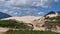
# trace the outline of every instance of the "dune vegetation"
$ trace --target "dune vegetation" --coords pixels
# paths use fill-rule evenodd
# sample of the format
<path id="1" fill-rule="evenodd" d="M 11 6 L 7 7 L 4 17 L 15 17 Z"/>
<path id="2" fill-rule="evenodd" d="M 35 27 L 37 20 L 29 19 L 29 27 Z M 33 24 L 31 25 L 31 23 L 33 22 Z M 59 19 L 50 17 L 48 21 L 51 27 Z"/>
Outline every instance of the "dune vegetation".
<path id="1" fill-rule="evenodd" d="M 5 27 L 12 28 L 21 29 L 19 30 L 10 30 L 2 34 L 60 34 L 60 33 L 49 31 L 38 31 L 28 30 L 28 26 L 23 23 L 24 22 L 20 22 L 13 20 L 0 20 L 0 27 Z M 46 28 L 50 28 L 50 29 L 57 26 L 60 26 L 60 16 L 56 16 L 58 17 L 48 18 L 45 19 L 47 20 L 51 20 L 49 21 L 48 21 L 44 24 L 48 27 Z M 25 30 L 20 30 L 23 29 Z M 52 27 L 49 27 L 50 26 Z"/>
<path id="2" fill-rule="evenodd" d="M 60 28 L 60 16 L 56 16 L 58 17 L 53 17 L 51 18 L 47 17 L 46 19 L 47 21 L 45 23 L 45 27 L 46 25 L 48 29 L 54 28 L 58 28 L 55 26 L 59 26 Z"/>
<path id="3" fill-rule="evenodd" d="M 27 30 L 18 30 L 12 31 L 14 30 L 10 30 L 2 34 L 60 34 L 60 33 L 58 33 L 50 31 L 39 31 Z"/>
<path id="4" fill-rule="evenodd" d="M 0 27 L 4 27 L 11 28 L 21 29 L 25 29 L 29 27 L 22 22 L 18 22 L 14 20 L 0 20 Z"/>

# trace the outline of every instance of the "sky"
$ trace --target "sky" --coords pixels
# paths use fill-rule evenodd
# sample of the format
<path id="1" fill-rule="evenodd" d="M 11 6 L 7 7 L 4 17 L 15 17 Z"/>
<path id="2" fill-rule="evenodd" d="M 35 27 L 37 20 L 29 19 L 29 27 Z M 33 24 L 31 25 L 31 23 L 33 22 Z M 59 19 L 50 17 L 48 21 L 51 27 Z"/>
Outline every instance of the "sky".
<path id="1" fill-rule="evenodd" d="M 54 12 L 59 11 L 60 11 L 60 0 L 0 0 L 0 12 L 2 12 L 8 14 L 12 16 L 42 16 L 46 14 L 51 11 L 56 11 Z"/>

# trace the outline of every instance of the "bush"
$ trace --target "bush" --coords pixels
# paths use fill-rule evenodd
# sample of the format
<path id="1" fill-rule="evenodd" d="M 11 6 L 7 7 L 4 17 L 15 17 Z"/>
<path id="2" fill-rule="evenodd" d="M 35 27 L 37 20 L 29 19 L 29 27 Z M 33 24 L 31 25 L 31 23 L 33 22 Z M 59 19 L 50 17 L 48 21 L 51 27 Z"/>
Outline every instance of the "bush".
<path id="1" fill-rule="evenodd" d="M 13 28 L 24 29 L 29 26 L 26 25 L 22 22 L 18 22 L 14 20 L 0 20 L 0 27 L 4 27 Z"/>
<path id="2" fill-rule="evenodd" d="M 39 31 L 27 30 L 18 30 L 12 31 L 14 30 L 10 30 L 4 33 L 5 34 L 60 34 L 60 33 L 58 33 L 50 31 Z"/>
<path id="3" fill-rule="evenodd" d="M 56 16 L 58 17 L 54 17 L 46 19 L 47 20 L 49 19 L 50 21 L 46 21 L 45 24 L 47 27 L 47 28 L 51 28 L 49 29 L 54 28 L 58 28 L 55 26 L 60 26 L 60 16 Z M 56 21 L 53 21 L 54 20 Z"/>
<path id="4" fill-rule="evenodd" d="M 6 20 L 0 20 L 0 27 L 14 27 L 15 26 L 17 22 L 16 21 Z"/>

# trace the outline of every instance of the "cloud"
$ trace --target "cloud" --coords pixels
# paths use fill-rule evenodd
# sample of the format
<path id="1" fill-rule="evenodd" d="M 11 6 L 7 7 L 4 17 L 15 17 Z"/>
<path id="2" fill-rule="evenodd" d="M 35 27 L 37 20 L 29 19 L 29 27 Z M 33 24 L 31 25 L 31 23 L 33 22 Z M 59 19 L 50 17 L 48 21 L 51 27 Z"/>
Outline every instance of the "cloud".
<path id="1" fill-rule="evenodd" d="M 38 7 L 47 8 L 52 5 L 53 5 L 59 1 L 60 0 L 0 0 L 0 8 L 1 6 L 0 10 L 1 8 L 0 12 L 4 12 L 12 15 L 26 15 L 24 14 L 29 15 L 38 15 L 43 14 L 43 12 L 39 12 L 41 11 L 34 7 Z M 7 8 L 7 9 L 6 10 L 6 8 Z"/>
<path id="2" fill-rule="evenodd" d="M 58 2 L 60 0 L 0 0 L 0 2 L 7 6 L 11 6 L 24 7 L 32 7 L 30 6 L 39 7 L 47 7 Z"/>
<path id="3" fill-rule="evenodd" d="M 18 16 L 29 15 L 37 15 L 38 17 L 38 14 L 39 10 L 35 8 L 18 8 L 16 7 L 12 8 L 14 7 L 10 7 L 8 8 L 3 8 L 1 9 L 0 7 L 0 12 L 3 12 L 9 14 L 13 16 Z"/>
<path id="4" fill-rule="evenodd" d="M 38 15 L 40 15 L 44 13 L 45 12 L 38 12 Z"/>

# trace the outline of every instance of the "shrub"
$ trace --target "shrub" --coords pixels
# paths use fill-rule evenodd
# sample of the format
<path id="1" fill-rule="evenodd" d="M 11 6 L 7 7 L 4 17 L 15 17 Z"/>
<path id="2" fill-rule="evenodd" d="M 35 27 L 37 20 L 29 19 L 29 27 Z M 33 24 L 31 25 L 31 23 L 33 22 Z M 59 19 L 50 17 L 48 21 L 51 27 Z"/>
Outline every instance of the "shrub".
<path id="1" fill-rule="evenodd" d="M 22 22 L 18 22 L 14 20 L 0 20 L 0 27 L 4 27 L 13 28 L 23 29 L 27 29 L 25 28 L 29 27 Z"/>
<path id="2" fill-rule="evenodd" d="M 50 29 L 54 27 L 56 28 L 56 26 L 60 26 L 60 16 L 56 16 L 58 17 L 47 18 L 51 21 L 46 21 L 45 24 L 47 27 L 48 29 L 50 26 Z M 46 20 L 47 20 L 47 19 L 46 18 Z M 54 20 L 56 21 L 53 21 Z"/>
<path id="3" fill-rule="evenodd" d="M 5 34 L 60 34 L 60 33 L 58 33 L 50 31 L 39 31 L 27 30 L 18 30 L 12 31 L 14 30 L 10 30 L 4 33 Z"/>

